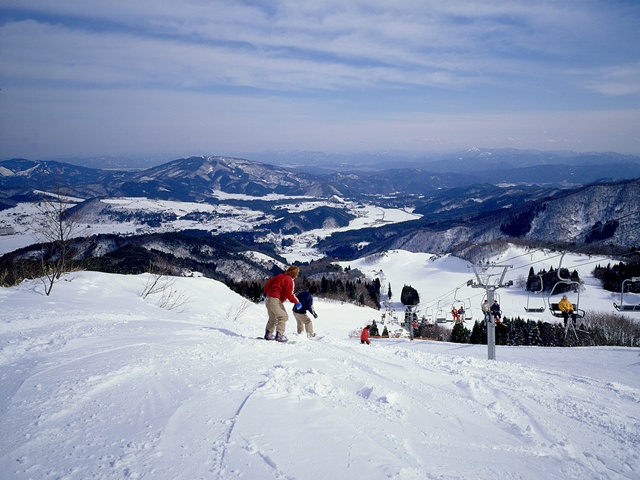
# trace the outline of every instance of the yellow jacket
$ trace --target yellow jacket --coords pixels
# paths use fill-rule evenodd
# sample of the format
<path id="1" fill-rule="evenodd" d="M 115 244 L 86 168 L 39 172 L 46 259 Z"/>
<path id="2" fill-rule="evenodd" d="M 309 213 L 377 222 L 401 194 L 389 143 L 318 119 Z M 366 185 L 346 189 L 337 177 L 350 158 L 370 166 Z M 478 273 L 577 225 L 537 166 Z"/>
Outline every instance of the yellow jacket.
<path id="1" fill-rule="evenodd" d="M 562 312 L 566 312 L 570 313 L 574 311 L 574 308 L 571 302 L 567 299 L 560 299 L 562 300 L 558 303 L 558 307 Z"/>

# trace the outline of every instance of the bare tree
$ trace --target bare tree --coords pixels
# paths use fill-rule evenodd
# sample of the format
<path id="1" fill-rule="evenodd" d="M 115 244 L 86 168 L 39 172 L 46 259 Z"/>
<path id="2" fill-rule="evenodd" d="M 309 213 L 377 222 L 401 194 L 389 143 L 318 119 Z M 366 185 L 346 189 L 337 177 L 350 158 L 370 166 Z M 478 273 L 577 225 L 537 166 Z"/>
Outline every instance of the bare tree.
<path id="1" fill-rule="evenodd" d="M 249 308 L 254 304 L 245 299 L 241 299 L 239 302 L 234 304 L 229 307 L 226 314 L 226 318 L 235 322 L 244 316 Z"/>
<path id="2" fill-rule="evenodd" d="M 34 205 L 40 214 L 31 228 L 36 241 L 42 245 L 41 258 L 41 279 L 45 288 L 45 294 L 49 296 L 55 283 L 60 279 L 61 275 L 71 269 L 73 258 L 71 244 L 72 240 L 84 234 L 84 228 L 79 224 L 79 214 L 69 212 L 71 203 L 59 186 L 54 193 L 41 193 L 42 199 Z"/>
<path id="3" fill-rule="evenodd" d="M 147 280 L 139 296 L 144 299 L 151 297 L 156 298 L 156 305 L 167 310 L 176 310 L 183 311 L 190 300 L 186 295 L 175 286 L 176 281 L 175 277 L 169 276 L 173 269 L 165 259 L 157 258 L 150 263 Z"/>

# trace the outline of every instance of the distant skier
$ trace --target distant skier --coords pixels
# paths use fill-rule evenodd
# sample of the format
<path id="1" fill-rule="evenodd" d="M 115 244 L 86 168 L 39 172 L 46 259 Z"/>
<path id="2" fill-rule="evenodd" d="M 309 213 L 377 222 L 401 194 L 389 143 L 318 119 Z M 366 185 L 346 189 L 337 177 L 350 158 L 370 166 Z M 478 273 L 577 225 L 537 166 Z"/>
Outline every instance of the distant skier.
<path id="1" fill-rule="evenodd" d="M 265 300 L 265 304 L 268 314 L 268 321 L 266 325 L 264 338 L 267 340 L 275 340 L 281 342 L 288 342 L 285 333 L 288 315 L 283 303 L 287 300 L 295 304 L 300 305 L 298 299 L 294 294 L 294 281 L 298 276 L 299 272 L 299 268 L 295 266 L 290 266 L 285 272 L 275 276 L 268 280 L 263 290 L 266 296 Z"/>
<path id="2" fill-rule="evenodd" d="M 501 324 L 501 309 L 499 304 L 497 300 L 494 300 L 494 301 L 490 308 L 490 311 L 494 318 L 494 322 L 497 324 Z"/>
<path id="3" fill-rule="evenodd" d="M 564 325 L 566 328 L 569 316 L 570 314 L 574 325 L 575 325 L 576 321 L 576 315 L 573 304 L 569 301 L 566 295 L 563 295 L 562 299 L 558 304 L 558 308 L 562 313 L 564 321 Z"/>
<path id="4" fill-rule="evenodd" d="M 293 309 L 293 314 L 297 322 L 297 333 L 302 334 L 303 330 L 306 331 L 307 337 L 311 339 L 317 335 L 314 332 L 313 324 L 307 313 L 310 313 L 316 320 L 318 316 L 313 307 L 313 296 L 318 290 L 316 286 L 312 285 L 308 291 L 303 291 L 297 295 L 299 302 Z"/>
<path id="5" fill-rule="evenodd" d="M 451 312 L 453 319 L 453 321 L 457 323 L 458 321 L 458 310 L 454 307 L 456 306 L 452 306 Z"/>
<path id="6" fill-rule="evenodd" d="M 363 329 L 360 337 L 361 343 L 362 344 L 366 344 L 370 345 L 369 334 L 369 330 L 371 326 L 372 325 L 366 325 Z"/>

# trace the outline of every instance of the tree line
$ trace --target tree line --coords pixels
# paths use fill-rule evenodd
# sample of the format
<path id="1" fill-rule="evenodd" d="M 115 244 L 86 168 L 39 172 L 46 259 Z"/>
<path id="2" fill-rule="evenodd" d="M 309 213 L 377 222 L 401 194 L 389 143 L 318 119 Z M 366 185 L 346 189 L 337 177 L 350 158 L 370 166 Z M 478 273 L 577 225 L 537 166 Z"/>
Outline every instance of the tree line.
<path id="1" fill-rule="evenodd" d="M 314 284 L 318 290 L 317 296 L 352 303 L 363 306 L 368 306 L 373 308 L 380 309 L 380 294 L 381 284 L 379 279 L 374 279 L 371 283 L 358 278 L 353 280 L 338 278 L 322 275 L 321 279 L 317 281 L 305 276 L 298 283 L 296 291 L 308 290 Z M 255 303 L 260 302 L 263 296 L 263 290 L 266 280 L 243 280 L 239 281 L 231 280 L 226 280 L 225 283 L 230 289 Z"/>
<path id="2" fill-rule="evenodd" d="M 505 317 L 500 325 L 495 326 L 495 339 L 496 345 L 512 346 L 531 346 L 554 347 L 577 346 L 615 346 L 640 347 L 640 325 L 627 317 L 613 314 L 596 312 L 587 314 L 582 323 L 576 326 L 575 334 L 571 328 L 565 333 L 565 328 L 563 324 L 529 320 L 518 317 L 511 319 Z M 449 341 L 456 343 L 487 344 L 487 326 L 485 321 L 475 321 L 471 331 L 462 324 L 455 324 L 452 330 Z"/>
<path id="3" fill-rule="evenodd" d="M 594 276 L 600 280 L 604 289 L 614 292 L 622 292 L 622 281 L 636 277 L 640 277 L 640 262 L 622 263 L 623 262 L 612 265 L 610 263 L 605 266 L 597 265 L 594 270 Z M 636 293 L 640 293 L 640 282 L 627 282 L 625 285 L 625 292 Z"/>

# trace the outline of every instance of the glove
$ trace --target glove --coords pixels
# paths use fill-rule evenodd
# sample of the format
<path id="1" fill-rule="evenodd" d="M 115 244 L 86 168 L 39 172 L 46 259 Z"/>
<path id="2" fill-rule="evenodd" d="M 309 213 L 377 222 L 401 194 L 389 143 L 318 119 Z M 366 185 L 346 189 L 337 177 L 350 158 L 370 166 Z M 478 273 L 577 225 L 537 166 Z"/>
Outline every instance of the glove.
<path id="1" fill-rule="evenodd" d="M 316 320 L 318 317 L 318 316 L 315 312 L 313 313 L 312 314 Z"/>
<path id="2" fill-rule="evenodd" d="M 302 306 L 301 302 L 298 302 L 295 306 L 294 308 L 297 310 L 299 310 L 303 307 Z"/>

